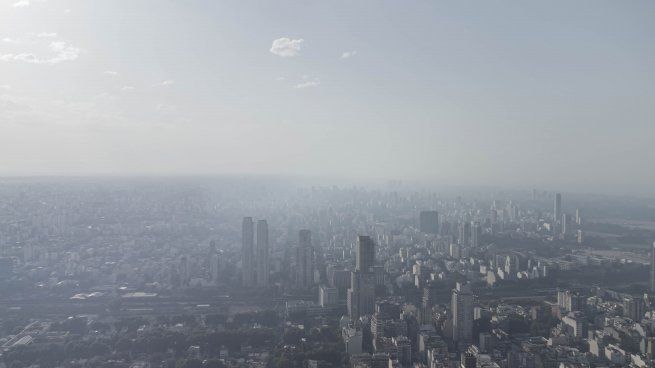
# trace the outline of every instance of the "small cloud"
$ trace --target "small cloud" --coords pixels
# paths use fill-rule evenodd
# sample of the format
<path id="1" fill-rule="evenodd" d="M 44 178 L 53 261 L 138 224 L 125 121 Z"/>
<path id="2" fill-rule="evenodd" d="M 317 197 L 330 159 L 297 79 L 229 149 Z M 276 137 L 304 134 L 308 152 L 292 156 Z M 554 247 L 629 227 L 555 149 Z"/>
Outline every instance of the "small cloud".
<path id="1" fill-rule="evenodd" d="M 17 61 L 35 64 L 55 64 L 66 61 L 71 61 L 77 59 L 82 53 L 81 49 L 65 41 L 54 39 L 58 35 L 53 32 L 43 32 L 39 33 L 29 33 L 19 38 L 4 37 L 1 42 L 25 46 L 15 53 L 0 54 L 0 61 Z M 39 0 L 40 3 L 46 0 Z"/>
<path id="2" fill-rule="evenodd" d="M 286 78 L 282 76 L 280 76 L 274 79 L 277 81 L 282 81 L 286 80 Z"/>
<path id="3" fill-rule="evenodd" d="M 301 46 L 304 41 L 303 39 L 291 39 L 285 37 L 274 40 L 270 49 L 270 52 L 281 57 L 292 57 L 297 56 L 301 49 Z"/>
<path id="4" fill-rule="evenodd" d="M 54 41 L 50 43 L 49 47 L 52 51 L 56 52 L 56 56 L 48 60 L 47 62 L 53 64 L 65 61 L 70 61 L 74 60 L 78 58 L 81 51 L 80 49 L 71 45 L 66 42 L 62 41 Z"/>
<path id="5" fill-rule="evenodd" d="M 104 70 L 103 74 L 111 76 L 117 76 L 118 74 L 118 72 L 109 70 L 105 71 Z"/>
<path id="6" fill-rule="evenodd" d="M 6 37 L 2 39 L 2 42 L 7 43 L 16 44 L 20 44 L 21 42 L 21 41 L 7 37 Z"/>
<path id="7" fill-rule="evenodd" d="M 121 89 L 121 91 L 132 91 L 136 88 L 132 86 L 123 86 Z"/>
<path id="8" fill-rule="evenodd" d="M 34 54 L 26 53 L 22 53 L 18 54 L 6 54 L 0 55 L 0 61 L 21 61 L 29 63 L 38 63 L 39 61 Z"/>
<path id="9" fill-rule="evenodd" d="M 303 76 L 303 81 L 295 85 L 294 84 L 294 88 L 299 89 L 301 89 L 313 87 L 320 85 L 320 80 L 317 78 L 311 78 L 307 76 Z"/>
<path id="10" fill-rule="evenodd" d="M 71 9 L 66 9 L 65 8 L 64 13 L 68 14 L 71 13 Z"/>
<path id="11" fill-rule="evenodd" d="M 10 90 L 11 88 L 11 86 L 6 84 L 2 85 L 0 85 L 0 90 Z"/>
<path id="12" fill-rule="evenodd" d="M 352 51 L 347 51 L 342 53 L 341 58 L 343 59 L 347 59 L 352 57 L 356 55 L 357 53 L 357 51 L 355 50 L 350 50 Z"/>
<path id="13" fill-rule="evenodd" d="M 161 86 L 169 86 L 174 84 L 174 81 L 172 80 L 165 80 L 160 83 Z"/>
<path id="14" fill-rule="evenodd" d="M 30 0 L 20 0 L 16 2 L 11 6 L 18 8 L 23 7 L 27 7 L 31 5 Z"/>
<path id="15" fill-rule="evenodd" d="M 35 0 L 37 1 L 29 0 L 18 0 L 11 5 L 16 8 L 21 8 L 28 7 L 34 3 L 36 2 L 40 2 L 42 3 L 48 0 Z"/>
<path id="16" fill-rule="evenodd" d="M 54 55 L 48 58 L 38 58 L 35 54 L 27 52 L 16 54 L 0 54 L 0 61 L 20 61 L 35 64 L 55 64 L 66 61 L 72 61 L 78 58 L 82 50 L 64 41 L 53 41 L 48 46 L 48 48 Z"/>

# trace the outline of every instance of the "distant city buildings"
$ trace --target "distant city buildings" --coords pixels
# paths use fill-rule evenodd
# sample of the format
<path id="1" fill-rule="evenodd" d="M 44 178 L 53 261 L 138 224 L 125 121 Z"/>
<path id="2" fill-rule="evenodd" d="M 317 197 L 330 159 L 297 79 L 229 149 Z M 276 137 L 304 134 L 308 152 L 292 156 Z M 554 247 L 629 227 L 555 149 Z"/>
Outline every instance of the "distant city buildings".
<path id="1" fill-rule="evenodd" d="M 555 222 L 557 222 L 561 220 L 562 216 L 562 198 L 561 193 L 556 193 L 555 196 L 554 205 L 553 218 Z"/>
<path id="2" fill-rule="evenodd" d="M 437 211 L 421 211 L 419 215 L 419 228 L 421 232 L 429 234 L 439 234 L 439 215 Z"/>
<path id="3" fill-rule="evenodd" d="M 571 224 L 570 223 L 570 217 L 567 213 L 563 213 L 561 217 L 561 233 L 564 238 L 570 231 Z"/>
<path id="4" fill-rule="evenodd" d="M 583 309 L 586 301 L 585 297 L 579 293 L 568 290 L 558 290 L 557 295 L 557 302 L 560 308 L 564 309 L 566 312 L 570 312 L 579 311 Z"/>
<path id="5" fill-rule="evenodd" d="M 331 287 L 326 285 L 321 285 L 319 288 L 319 305 L 323 307 L 329 307 L 337 305 L 339 301 L 338 291 L 335 287 Z"/>
<path id="6" fill-rule="evenodd" d="M 255 266 L 254 243 L 254 225 L 252 217 L 244 217 L 242 223 L 242 285 L 245 287 L 255 287 Z"/>
<path id="7" fill-rule="evenodd" d="M 578 207 L 576 210 L 575 217 L 575 221 L 578 226 L 581 226 L 583 221 L 582 218 L 581 211 Z"/>
<path id="8" fill-rule="evenodd" d="M 470 245 L 473 247 L 477 247 L 480 245 L 481 227 L 479 222 L 476 221 L 471 223 L 471 234 Z"/>
<path id="9" fill-rule="evenodd" d="M 257 257 L 256 261 L 257 267 L 256 277 L 257 279 L 257 286 L 261 288 L 269 286 L 269 234 L 267 220 L 259 220 L 257 223 L 257 237 L 256 241 L 257 249 Z"/>
<path id="10" fill-rule="evenodd" d="M 348 310 L 351 320 L 357 320 L 361 315 L 373 314 L 375 307 L 375 287 L 376 281 L 375 274 L 372 269 L 375 262 L 375 244 L 371 238 L 367 236 L 358 236 L 356 247 L 356 268 L 351 274 L 351 288 L 348 290 L 347 301 Z"/>
<path id="11" fill-rule="evenodd" d="M 244 217 L 242 224 L 242 285 L 245 287 L 267 287 L 269 284 L 269 240 L 268 225 L 266 220 L 258 220 L 256 227 L 256 244 L 255 241 L 255 226 L 252 217 Z"/>
<path id="12" fill-rule="evenodd" d="M 212 252 L 209 257 L 210 269 L 210 273 L 211 281 L 214 285 L 218 284 L 220 279 L 221 261 L 219 254 Z"/>
<path id="13" fill-rule="evenodd" d="M 296 269 L 297 267 L 296 284 L 299 289 L 306 289 L 312 287 L 314 284 L 314 249 L 312 245 L 311 234 L 311 230 L 299 230 L 299 242 L 296 251 Z"/>
<path id="14" fill-rule="evenodd" d="M 624 315 L 629 318 L 636 322 L 640 322 L 644 316 L 646 310 L 646 306 L 643 298 L 638 296 L 633 296 L 631 297 L 624 297 L 623 306 L 624 311 Z"/>
<path id="15" fill-rule="evenodd" d="M 655 244 L 648 249 L 626 246 L 611 233 L 626 228 L 616 223 L 605 228 L 595 207 L 588 209 L 591 222 L 581 225 L 581 209 L 551 219 L 552 192 L 539 192 L 531 199 L 530 191 L 500 193 L 502 199 L 441 197 L 426 193 L 386 193 L 382 191 L 319 187 L 251 202 L 252 196 L 229 195 L 220 198 L 232 202 L 207 205 L 205 195 L 192 200 L 188 191 L 133 205 L 140 196 L 119 190 L 110 201 L 96 201 L 99 195 L 87 195 L 67 215 L 70 221 L 61 226 L 61 204 L 52 205 L 53 219 L 38 213 L 61 195 L 35 193 L 40 199 L 23 202 L 24 192 L 4 203 L 0 223 L 0 278 L 5 308 L 1 322 L 29 315 L 29 325 L 6 329 L 1 337 L 3 357 L 11 360 L 22 349 L 20 366 L 34 363 L 29 354 L 50 344 L 106 342 L 111 352 L 93 358 L 95 362 L 115 358 L 114 352 L 132 345 L 149 346 L 143 343 L 162 333 L 185 336 L 186 345 L 179 348 L 162 339 L 162 351 L 179 351 L 177 362 L 220 359 L 228 366 L 346 366 L 357 368 L 393 367 L 458 368 L 633 366 L 646 367 L 654 364 L 655 348 L 652 295 L 643 288 L 649 267 L 655 271 Z M 61 329 L 71 324 L 61 311 L 71 314 L 87 332 L 80 335 Z M 135 316 L 151 314 L 163 318 L 145 318 L 132 328 L 112 331 Z M 275 230 L 271 221 L 240 217 L 244 210 L 275 216 Z M 137 362 L 126 362 L 125 366 L 144 367 L 151 354 L 140 351 Z M 612 250 L 597 246 L 599 238 L 612 238 Z M 35 322 L 31 315 L 38 308 L 49 320 Z M 41 298 L 55 301 L 53 308 L 32 302 Z M 618 290 L 607 289 L 603 282 L 610 276 Z M 311 360 L 292 352 L 318 352 Z M 108 303 L 109 308 L 98 316 L 92 313 Z M 72 365 L 79 357 L 72 357 L 60 366 Z M 567 285 L 571 289 L 554 291 L 555 285 Z M 107 203 L 123 203 L 116 212 Z M 83 324 L 80 315 L 92 315 Z M 94 329 L 106 323 L 110 330 Z M 24 203 L 34 203 L 26 212 Z M 583 228 L 589 235 L 583 243 Z M 437 210 L 419 212 L 420 207 Z M 72 196 L 65 202 L 78 203 Z M 584 203 L 574 197 L 570 203 Z M 345 349 L 332 349 L 342 343 Z"/>
<path id="16" fill-rule="evenodd" d="M 470 222 L 466 221 L 459 224 L 459 232 L 458 241 L 461 246 L 468 246 L 469 244 L 469 240 L 471 233 L 471 226 Z"/>
<path id="17" fill-rule="evenodd" d="M 356 246 L 356 271 L 361 272 L 371 272 L 374 265 L 375 259 L 375 244 L 372 239 L 368 236 L 358 236 Z"/>
<path id="18" fill-rule="evenodd" d="M 655 293 L 655 242 L 653 242 L 653 246 L 651 250 L 650 257 L 650 287 L 651 293 Z"/>
<path id="19" fill-rule="evenodd" d="M 452 324 L 452 338 L 454 342 L 460 345 L 469 343 L 472 341 L 473 329 L 473 308 L 474 298 L 469 284 L 465 284 L 458 282 L 452 292 L 451 302 Z"/>

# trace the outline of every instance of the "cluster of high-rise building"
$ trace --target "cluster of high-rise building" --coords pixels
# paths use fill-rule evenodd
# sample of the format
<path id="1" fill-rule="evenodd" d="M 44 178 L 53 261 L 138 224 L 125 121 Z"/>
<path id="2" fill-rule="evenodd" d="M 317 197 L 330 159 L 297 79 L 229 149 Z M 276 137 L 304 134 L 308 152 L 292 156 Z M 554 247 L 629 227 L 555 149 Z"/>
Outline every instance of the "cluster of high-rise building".
<path id="1" fill-rule="evenodd" d="M 218 332 L 232 328 L 261 330 L 263 321 L 253 317 L 262 312 L 275 335 L 266 340 L 286 352 L 268 360 L 272 345 L 253 347 L 243 345 L 211 351 L 203 346 L 186 346 L 180 354 L 196 359 L 221 358 L 226 366 L 242 364 L 261 365 L 293 358 L 293 351 L 320 350 L 322 335 L 315 332 L 339 324 L 341 334 L 324 345 L 343 347 L 329 353 L 348 355 L 351 367 L 411 367 L 415 368 L 486 367 L 589 366 L 651 363 L 655 346 L 653 298 L 655 291 L 655 247 L 647 229 L 636 232 L 649 239 L 648 247 L 619 244 L 621 237 L 608 237 L 611 249 L 598 240 L 614 228 L 604 228 L 595 209 L 585 207 L 585 222 L 579 205 L 587 202 L 547 192 L 483 197 L 474 200 L 416 192 L 389 192 L 360 189 L 314 188 L 268 197 L 260 194 L 261 203 L 243 199 L 255 195 L 220 195 L 238 186 L 230 185 L 209 197 L 177 186 L 152 195 L 152 188 L 127 193 L 120 187 L 103 195 L 82 193 L 78 204 L 73 195 L 54 195 L 56 205 L 51 206 L 41 190 L 27 196 L 21 192 L 0 204 L 0 287 L 7 302 L 0 305 L 0 321 L 23 312 L 8 306 L 38 308 L 25 297 L 44 298 L 72 314 L 83 314 L 115 304 L 114 316 L 142 314 L 194 314 L 200 325 L 164 327 L 192 334 L 213 318 Z M 14 344 L 37 344 L 42 340 L 28 328 L 23 335 L 1 336 L 9 351 Z M 279 344 L 281 337 L 299 336 L 299 341 Z M 244 213 L 257 213 L 262 219 L 242 218 Z M 234 311 L 246 311 L 242 318 L 231 318 Z M 7 221 L 6 213 L 26 221 Z M 319 360 L 302 364 L 320 366 L 327 364 Z M 215 196 L 222 199 L 217 203 L 205 202 Z M 582 231 L 589 231 L 581 245 Z"/>
<path id="2" fill-rule="evenodd" d="M 247 287 L 254 287 L 263 288 L 269 286 L 270 282 L 269 237 L 269 228 L 266 220 L 257 220 L 256 227 L 252 217 L 244 217 L 242 223 L 242 241 L 241 246 L 242 258 L 242 286 Z M 310 230 L 304 229 L 298 232 L 298 242 L 295 247 L 295 254 L 293 258 L 295 272 L 293 276 L 293 284 L 296 290 L 305 290 L 310 289 L 316 285 L 316 260 L 315 249 L 312 243 L 312 235 Z"/>

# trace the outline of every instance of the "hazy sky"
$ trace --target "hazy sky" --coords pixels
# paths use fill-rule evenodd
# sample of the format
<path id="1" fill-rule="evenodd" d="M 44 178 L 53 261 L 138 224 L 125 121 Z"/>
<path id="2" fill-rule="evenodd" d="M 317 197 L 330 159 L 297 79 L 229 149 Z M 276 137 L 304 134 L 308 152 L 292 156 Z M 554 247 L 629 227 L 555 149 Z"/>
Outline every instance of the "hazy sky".
<path id="1" fill-rule="evenodd" d="M 255 173 L 425 180 L 447 184 L 500 185 L 655 194 L 655 1 L 244 1 L 140 1 L 0 0 L 0 175 L 49 174 L 196 174 Z"/>

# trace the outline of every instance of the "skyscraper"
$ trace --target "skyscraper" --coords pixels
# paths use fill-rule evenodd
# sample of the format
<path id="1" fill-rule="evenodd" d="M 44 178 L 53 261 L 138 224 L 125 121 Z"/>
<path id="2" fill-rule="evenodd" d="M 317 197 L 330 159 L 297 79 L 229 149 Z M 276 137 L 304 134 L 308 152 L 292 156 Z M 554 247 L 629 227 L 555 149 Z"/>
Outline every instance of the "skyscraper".
<path id="1" fill-rule="evenodd" d="M 655 293 L 655 242 L 653 242 L 653 247 L 651 251 L 651 258 L 650 283 L 651 293 Z"/>
<path id="2" fill-rule="evenodd" d="M 351 288 L 348 290 L 347 301 L 348 312 L 351 320 L 356 320 L 361 316 L 374 313 L 375 307 L 375 275 L 371 272 L 365 272 L 355 271 L 351 273 Z"/>
<path id="3" fill-rule="evenodd" d="M 180 276 L 180 280 L 182 285 L 188 285 L 189 283 L 190 278 L 189 261 L 187 257 L 186 256 L 182 256 L 179 261 L 179 265 L 178 272 Z"/>
<path id="4" fill-rule="evenodd" d="M 561 233 L 564 237 L 565 236 L 569 234 L 571 225 L 570 222 L 570 217 L 567 213 L 563 213 L 561 219 Z"/>
<path id="5" fill-rule="evenodd" d="M 352 321 L 358 319 L 360 316 L 374 313 L 375 307 L 375 275 L 373 268 L 375 261 L 375 244 L 369 236 L 359 236 L 356 245 L 356 266 L 355 271 L 351 273 L 351 285 L 347 295 L 347 303 L 349 315 Z"/>
<path id="6" fill-rule="evenodd" d="M 242 285 L 245 287 L 251 287 L 255 286 L 255 272 L 254 241 L 254 224 L 251 217 L 244 217 L 242 224 Z"/>
<path id="7" fill-rule="evenodd" d="M 257 287 L 267 287 L 269 283 L 269 238 L 267 220 L 259 220 L 257 223 L 257 237 L 256 242 L 257 248 L 256 269 Z"/>
<path id="8" fill-rule="evenodd" d="M 358 240 L 356 244 L 356 270 L 364 272 L 371 272 L 373 265 L 374 267 L 375 253 L 375 245 L 372 239 L 368 236 L 358 236 Z"/>
<path id="9" fill-rule="evenodd" d="M 472 341 L 473 327 L 473 295 L 469 284 L 463 284 L 458 282 L 452 292 L 451 306 L 453 333 L 453 341 L 459 344 L 468 343 Z"/>
<path id="10" fill-rule="evenodd" d="M 640 322 L 644 316 L 645 310 L 645 306 L 644 299 L 640 297 L 628 297 L 624 299 L 623 304 L 624 316 L 629 318 L 636 322 Z"/>
<path id="11" fill-rule="evenodd" d="M 553 218 L 555 222 L 557 222 L 561 220 L 562 213 L 561 204 L 562 199 L 561 197 L 561 193 L 556 193 L 555 196 L 554 207 Z"/>
<path id="12" fill-rule="evenodd" d="M 459 228 L 458 243 L 463 246 L 468 246 L 470 242 L 471 225 L 469 221 L 464 221 L 459 224 Z"/>
<path id="13" fill-rule="evenodd" d="M 419 215 L 419 230 L 424 233 L 433 234 L 438 234 L 439 230 L 438 215 L 438 211 L 421 211 Z"/>
<path id="14" fill-rule="evenodd" d="M 218 284 L 220 273 L 220 257 L 218 253 L 212 253 L 210 254 L 210 258 L 209 260 L 210 264 L 209 269 L 210 267 L 211 280 L 214 285 Z"/>
<path id="15" fill-rule="evenodd" d="M 519 269 L 519 258 L 515 255 L 507 255 L 505 259 L 504 271 L 509 279 L 514 279 L 517 277 L 517 273 Z"/>
<path id="16" fill-rule="evenodd" d="M 471 235 L 470 244 L 473 248 L 479 246 L 480 240 L 480 236 L 481 230 L 480 223 L 476 221 L 472 223 L 471 228 Z"/>
<path id="17" fill-rule="evenodd" d="M 296 254 L 297 275 L 296 280 L 297 286 L 302 289 L 309 288 L 314 285 L 314 250 L 311 243 L 311 234 L 310 230 L 299 230 L 299 243 Z"/>
<path id="18" fill-rule="evenodd" d="M 329 306 L 333 306 L 338 304 L 338 292 L 337 288 L 325 285 L 321 285 L 319 288 L 319 305 L 323 307 Z"/>
<path id="19" fill-rule="evenodd" d="M 432 320 L 432 307 L 436 304 L 437 296 L 439 290 L 433 282 L 423 287 L 422 302 L 420 312 L 420 321 L 422 325 L 431 324 Z"/>

